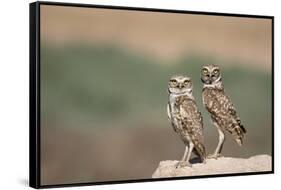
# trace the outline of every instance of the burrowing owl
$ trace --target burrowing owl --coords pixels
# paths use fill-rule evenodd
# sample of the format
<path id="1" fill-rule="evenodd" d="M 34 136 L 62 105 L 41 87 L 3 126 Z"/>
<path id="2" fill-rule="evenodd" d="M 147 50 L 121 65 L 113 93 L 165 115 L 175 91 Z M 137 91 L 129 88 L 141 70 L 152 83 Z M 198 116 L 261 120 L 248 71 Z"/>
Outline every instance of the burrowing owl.
<path id="1" fill-rule="evenodd" d="M 205 157 L 206 157 L 204 144 L 203 143 L 203 122 L 201 114 L 198 109 L 192 93 L 192 83 L 190 77 L 180 76 L 175 76 L 170 79 L 168 86 L 169 100 L 167 108 L 168 117 L 174 130 L 180 137 L 186 146 L 184 154 L 181 160 L 177 165 L 177 167 L 192 166 L 189 162 L 192 151 L 196 154 L 201 158 L 202 162 L 205 162 Z"/>
<path id="2" fill-rule="evenodd" d="M 225 131 L 228 131 L 235 139 L 237 143 L 241 146 L 243 138 L 246 133 L 246 131 L 236 113 L 236 111 L 229 97 L 225 95 L 224 88 L 222 82 L 222 77 L 221 72 L 219 67 L 215 65 L 207 65 L 202 67 L 201 74 L 201 79 L 203 83 L 203 93 L 202 91 L 203 101 L 204 105 L 210 114 L 212 119 L 213 123 L 217 129 L 219 134 L 219 141 L 214 153 L 208 157 L 213 158 L 217 158 L 220 156 L 225 138 Z"/>

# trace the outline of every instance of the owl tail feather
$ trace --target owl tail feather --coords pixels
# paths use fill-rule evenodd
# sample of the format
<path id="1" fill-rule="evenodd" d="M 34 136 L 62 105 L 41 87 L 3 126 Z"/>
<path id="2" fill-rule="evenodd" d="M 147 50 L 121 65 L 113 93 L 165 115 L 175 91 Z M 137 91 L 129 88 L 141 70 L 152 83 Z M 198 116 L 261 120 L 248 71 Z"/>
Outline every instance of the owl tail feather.
<path id="1" fill-rule="evenodd" d="M 242 124 L 241 126 L 240 124 L 240 127 L 242 130 L 245 135 L 247 132 L 247 131 Z"/>
<path id="2" fill-rule="evenodd" d="M 239 125 L 236 125 L 233 129 L 233 130 L 235 133 L 235 139 L 239 146 L 242 146 L 243 142 L 244 135 L 246 134 L 246 128 L 245 130 L 244 126 L 239 123 Z"/>
<path id="3" fill-rule="evenodd" d="M 245 135 L 247 132 L 245 128 L 242 124 L 240 118 L 237 116 L 236 115 L 235 121 L 237 122 L 237 126 L 234 127 L 239 127 Z"/>
<path id="4" fill-rule="evenodd" d="M 239 146 L 242 146 L 243 142 L 241 138 L 236 138 L 238 139 L 235 139 Z"/>

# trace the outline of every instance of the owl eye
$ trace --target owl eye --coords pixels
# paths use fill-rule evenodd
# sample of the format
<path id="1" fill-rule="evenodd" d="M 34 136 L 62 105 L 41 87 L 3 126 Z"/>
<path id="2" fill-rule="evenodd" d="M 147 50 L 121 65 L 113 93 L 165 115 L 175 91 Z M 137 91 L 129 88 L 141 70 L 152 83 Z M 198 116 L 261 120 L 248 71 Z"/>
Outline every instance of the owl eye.
<path id="1" fill-rule="evenodd" d="M 191 82 L 189 80 L 185 80 L 184 83 L 184 85 L 187 85 Z"/>
<path id="2" fill-rule="evenodd" d="M 218 68 L 217 70 L 216 68 L 213 72 L 215 73 L 213 74 L 218 74 L 219 72 Z"/>
<path id="3" fill-rule="evenodd" d="M 177 85 L 177 81 L 173 79 L 171 80 L 170 81 L 173 86 Z"/>
<path id="4" fill-rule="evenodd" d="M 207 75 L 208 73 L 208 71 L 205 67 L 203 70 L 202 68 L 202 73 L 203 75 Z"/>

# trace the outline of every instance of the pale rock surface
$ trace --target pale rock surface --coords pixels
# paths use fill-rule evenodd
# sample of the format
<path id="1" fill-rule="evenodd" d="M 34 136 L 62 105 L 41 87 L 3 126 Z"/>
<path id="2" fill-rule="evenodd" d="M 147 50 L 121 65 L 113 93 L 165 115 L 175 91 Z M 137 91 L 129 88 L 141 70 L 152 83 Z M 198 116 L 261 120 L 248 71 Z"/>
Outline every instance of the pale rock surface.
<path id="1" fill-rule="evenodd" d="M 207 159 L 205 164 L 196 162 L 196 160 L 191 160 L 192 168 L 187 166 L 182 168 L 176 168 L 178 161 L 174 160 L 174 161 L 171 160 L 161 161 L 152 176 L 152 178 L 174 177 L 181 176 L 192 176 L 203 175 L 222 174 L 237 173 L 252 172 L 267 171 L 271 171 L 272 166 L 271 164 L 272 158 L 268 155 L 258 155 L 248 158 L 239 158 L 225 157 L 221 157 L 217 159 Z"/>

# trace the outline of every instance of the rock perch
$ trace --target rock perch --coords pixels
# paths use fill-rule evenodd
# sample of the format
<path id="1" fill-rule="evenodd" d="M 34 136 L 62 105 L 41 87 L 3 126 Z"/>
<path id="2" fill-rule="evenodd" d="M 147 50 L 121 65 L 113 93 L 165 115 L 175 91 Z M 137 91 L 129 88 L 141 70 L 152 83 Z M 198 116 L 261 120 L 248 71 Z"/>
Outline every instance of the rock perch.
<path id="1" fill-rule="evenodd" d="M 221 157 L 217 159 L 207 159 L 206 164 L 200 163 L 196 163 L 196 160 L 193 161 L 192 167 L 185 167 L 176 169 L 175 166 L 179 162 L 175 160 L 173 161 L 171 160 L 161 161 L 152 176 L 152 178 L 172 177 L 183 176 L 209 175 L 216 174 L 222 174 L 237 173 L 250 172 L 267 171 L 271 171 L 272 167 L 272 160 L 271 156 L 267 155 L 256 155 L 258 156 L 253 156 L 247 159 L 243 158 Z"/>

